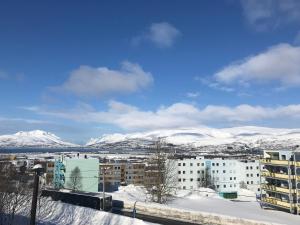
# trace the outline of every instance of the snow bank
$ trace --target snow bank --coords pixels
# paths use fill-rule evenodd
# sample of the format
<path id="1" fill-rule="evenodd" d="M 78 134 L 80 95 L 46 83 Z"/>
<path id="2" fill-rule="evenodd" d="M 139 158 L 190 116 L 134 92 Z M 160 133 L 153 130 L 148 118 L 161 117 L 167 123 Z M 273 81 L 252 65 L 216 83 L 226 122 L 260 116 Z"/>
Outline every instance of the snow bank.
<path id="1" fill-rule="evenodd" d="M 193 192 L 185 190 L 181 190 L 176 193 L 176 197 L 166 205 L 158 204 L 148 201 L 147 195 L 145 189 L 141 187 L 136 187 L 130 184 L 129 186 L 121 187 L 119 191 L 112 193 L 114 199 L 123 201 L 125 209 L 132 211 L 134 202 L 137 201 L 136 206 L 137 212 L 157 216 L 180 219 L 190 221 L 195 221 L 204 223 L 210 223 L 216 225 L 229 225 L 233 224 L 237 225 L 241 224 L 242 225 L 247 224 L 251 225 L 266 224 L 276 224 L 293 225 L 300 224 L 300 216 L 294 215 L 284 212 L 273 210 L 266 210 L 262 209 L 257 201 L 254 193 L 248 190 L 240 190 L 238 199 L 230 200 L 222 198 L 213 190 L 206 188 L 201 188 Z"/>
<path id="2" fill-rule="evenodd" d="M 101 211 L 83 207 L 73 205 L 60 202 L 43 199 L 43 203 L 41 209 L 37 213 L 37 224 L 40 225 L 103 225 L 141 225 L 152 224 L 141 220 L 123 216 Z M 21 225 L 28 224 L 28 219 L 23 217 L 25 216 L 28 218 L 28 208 L 24 207 L 18 214 L 19 216 L 16 224 Z"/>

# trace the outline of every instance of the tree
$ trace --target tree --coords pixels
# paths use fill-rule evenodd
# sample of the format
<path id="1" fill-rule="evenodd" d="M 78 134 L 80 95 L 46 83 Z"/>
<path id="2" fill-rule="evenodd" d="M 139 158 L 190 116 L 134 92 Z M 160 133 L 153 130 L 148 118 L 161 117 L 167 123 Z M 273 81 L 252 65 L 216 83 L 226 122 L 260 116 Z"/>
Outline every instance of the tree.
<path id="1" fill-rule="evenodd" d="M 80 190 L 82 187 L 82 178 L 80 169 L 77 167 L 75 167 L 71 172 L 69 180 L 67 183 L 68 187 L 72 189 L 74 191 Z"/>
<path id="2" fill-rule="evenodd" d="M 203 187 L 208 188 L 215 189 L 215 181 L 213 176 L 211 176 L 210 171 L 208 167 L 206 167 L 204 171 L 200 174 L 199 180 L 198 184 L 199 182 L 199 187 Z"/>
<path id="3" fill-rule="evenodd" d="M 174 193 L 176 186 L 176 171 L 175 162 L 172 158 L 172 154 L 166 146 L 164 142 L 158 139 L 154 146 L 154 155 L 150 159 L 149 163 L 151 168 L 150 174 L 151 178 L 151 182 L 147 182 L 145 185 L 146 188 L 151 197 L 152 201 L 162 204 L 168 202 L 172 198 L 172 194 Z"/>
<path id="4" fill-rule="evenodd" d="M 30 178 L 24 171 L 17 171 L 13 164 L 7 161 L 2 161 L 0 164 L 0 225 L 10 225 L 17 224 L 15 216 L 22 209 L 28 209 L 27 204 L 29 203 L 32 196 L 32 192 Z"/>

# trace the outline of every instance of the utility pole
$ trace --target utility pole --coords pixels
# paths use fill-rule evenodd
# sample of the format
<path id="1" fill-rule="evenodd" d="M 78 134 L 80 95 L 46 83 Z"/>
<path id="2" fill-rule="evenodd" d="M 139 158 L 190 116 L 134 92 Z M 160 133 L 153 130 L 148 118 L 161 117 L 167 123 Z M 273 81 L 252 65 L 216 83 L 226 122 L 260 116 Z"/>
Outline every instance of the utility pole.
<path id="1" fill-rule="evenodd" d="M 38 164 L 34 166 L 33 169 L 35 172 L 34 184 L 33 193 L 31 208 L 31 214 L 30 225 L 36 225 L 36 216 L 37 200 L 39 185 L 39 176 L 42 174 L 43 170 L 42 165 Z"/>
<path id="2" fill-rule="evenodd" d="M 102 167 L 103 177 L 103 212 L 105 209 L 105 167 L 106 166 Z"/>

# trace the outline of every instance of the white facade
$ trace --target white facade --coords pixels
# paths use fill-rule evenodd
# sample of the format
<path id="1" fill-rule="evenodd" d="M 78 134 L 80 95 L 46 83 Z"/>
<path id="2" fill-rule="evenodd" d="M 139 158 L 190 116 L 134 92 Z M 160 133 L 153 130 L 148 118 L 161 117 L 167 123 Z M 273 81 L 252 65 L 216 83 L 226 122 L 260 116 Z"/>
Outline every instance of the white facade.
<path id="1" fill-rule="evenodd" d="M 218 158 L 210 159 L 206 159 L 203 157 L 197 157 L 195 158 L 190 158 L 176 159 L 176 162 L 178 186 L 181 189 L 193 190 L 203 186 L 203 180 L 208 180 L 214 187 L 218 192 L 225 193 L 237 192 L 241 187 L 246 188 L 255 192 L 258 194 L 260 191 L 260 177 L 259 160 L 248 160 L 226 159 Z"/>

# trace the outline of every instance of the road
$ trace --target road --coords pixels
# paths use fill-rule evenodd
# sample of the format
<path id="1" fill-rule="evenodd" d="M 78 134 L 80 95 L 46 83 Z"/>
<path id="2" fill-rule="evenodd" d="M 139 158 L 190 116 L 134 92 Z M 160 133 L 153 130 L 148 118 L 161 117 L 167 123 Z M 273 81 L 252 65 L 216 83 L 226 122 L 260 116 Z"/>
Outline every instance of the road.
<path id="1" fill-rule="evenodd" d="M 153 223 L 156 223 L 164 225 L 199 225 L 199 223 L 195 223 L 183 221 L 166 218 L 153 216 L 137 213 L 136 213 L 135 217 L 142 220 Z M 114 208 L 110 211 L 113 213 L 126 216 L 129 217 L 133 217 L 133 216 L 132 212 L 124 210 L 118 208 Z M 204 225 L 203 223 L 202 225 Z"/>

